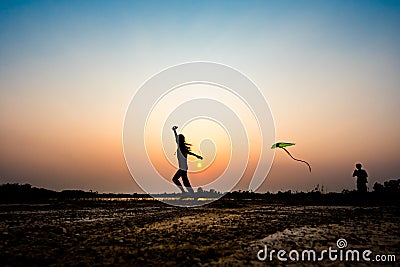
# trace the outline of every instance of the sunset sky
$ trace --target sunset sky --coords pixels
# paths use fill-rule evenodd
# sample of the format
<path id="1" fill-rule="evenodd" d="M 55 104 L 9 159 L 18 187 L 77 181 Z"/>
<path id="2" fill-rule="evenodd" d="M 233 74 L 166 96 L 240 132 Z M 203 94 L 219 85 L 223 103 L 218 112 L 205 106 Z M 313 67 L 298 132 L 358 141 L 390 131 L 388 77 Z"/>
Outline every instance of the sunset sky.
<path id="1" fill-rule="evenodd" d="M 293 155 L 310 162 L 313 170 L 310 175 L 306 166 L 291 159 L 282 151 L 277 150 L 271 169 L 259 191 L 297 190 L 309 191 L 319 184 L 331 192 L 355 188 L 355 180 L 351 177 L 355 163 L 361 162 L 369 174 L 370 191 L 374 182 L 400 178 L 400 122 L 400 1 L 0 1 L 0 183 L 26 183 L 55 190 L 72 189 L 96 190 L 100 192 L 141 192 L 129 173 L 124 158 L 122 136 L 125 113 L 134 94 L 145 81 L 158 72 L 173 65 L 194 61 L 216 62 L 233 67 L 248 76 L 260 89 L 268 102 L 274 118 L 276 141 L 296 142 L 295 146 L 289 148 Z M 216 123 L 210 126 L 210 135 L 219 136 L 221 145 L 229 139 Z M 197 130 L 187 128 L 188 138 L 198 148 L 201 137 L 189 134 Z M 174 138 L 171 130 L 171 138 L 165 146 L 170 148 L 166 156 L 173 160 Z M 218 145 L 217 150 L 228 155 L 230 147 Z M 165 171 L 172 176 L 176 170 L 172 167 Z M 212 143 L 210 147 L 209 156 L 214 154 Z M 201 178 L 193 176 L 193 183 Z M 261 149 L 269 149 L 272 144 Z"/>

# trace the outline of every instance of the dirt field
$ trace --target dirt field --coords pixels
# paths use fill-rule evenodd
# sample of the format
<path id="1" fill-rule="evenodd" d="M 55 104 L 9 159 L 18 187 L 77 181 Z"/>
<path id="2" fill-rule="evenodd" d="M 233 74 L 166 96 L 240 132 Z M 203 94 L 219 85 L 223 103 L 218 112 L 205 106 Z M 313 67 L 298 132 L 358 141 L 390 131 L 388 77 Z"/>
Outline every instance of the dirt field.
<path id="1" fill-rule="evenodd" d="M 136 266 L 215 266 L 282 265 L 286 263 L 297 265 L 320 265 L 322 262 L 313 262 L 279 261 L 276 256 L 271 260 L 260 261 L 256 254 L 266 246 L 270 249 L 299 250 L 314 250 L 321 251 L 330 247 L 337 249 L 336 241 L 341 237 L 347 241 L 345 249 L 372 250 L 371 261 L 378 254 L 395 255 L 397 261 L 385 264 L 398 266 L 400 259 L 400 207 L 353 207 L 268 205 L 259 201 L 225 201 L 221 200 L 206 206 L 194 208 L 181 208 L 169 206 L 158 202 L 123 201 L 95 202 L 76 202 L 40 205 L 0 205 L 0 266 L 32 266 L 54 265 L 93 266 L 99 265 Z M 378 262 L 361 262 L 330 261 L 325 257 L 324 264 L 349 266 L 349 264 L 374 265 Z"/>

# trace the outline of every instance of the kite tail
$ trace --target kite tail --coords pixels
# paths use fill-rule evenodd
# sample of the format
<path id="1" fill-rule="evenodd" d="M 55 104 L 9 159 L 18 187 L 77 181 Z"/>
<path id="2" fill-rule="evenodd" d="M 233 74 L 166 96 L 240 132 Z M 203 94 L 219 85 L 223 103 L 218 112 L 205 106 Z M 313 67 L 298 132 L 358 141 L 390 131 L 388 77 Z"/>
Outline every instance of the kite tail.
<path id="1" fill-rule="evenodd" d="M 311 172 L 311 167 L 309 163 L 303 160 L 297 159 L 292 156 L 289 152 L 289 151 L 284 148 L 284 147 L 281 149 L 285 150 L 286 153 L 293 159 L 297 161 L 303 162 L 303 163 L 307 164 L 308 167 L 310 172 Z"/>

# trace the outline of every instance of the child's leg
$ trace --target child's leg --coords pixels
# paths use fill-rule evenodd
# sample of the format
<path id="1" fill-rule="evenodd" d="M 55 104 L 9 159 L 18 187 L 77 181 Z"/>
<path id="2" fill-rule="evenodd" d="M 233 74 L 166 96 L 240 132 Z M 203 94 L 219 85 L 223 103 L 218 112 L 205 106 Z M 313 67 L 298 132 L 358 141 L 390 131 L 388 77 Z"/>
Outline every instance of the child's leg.
<path id="1" fill-rule="evenodd" d="M 173 177 L 172 180 L 178 187 L 182 192 L 183 193 L 185 192 L 179 180 L 179 179 L 182 175 L 182 170 L 178 170 Z"/>
<path id="2" fill-rule="evenodd" d="M 188 179 L 187 172 L 188 171 L 182 171 L 182 179 L 183 183 L 189 192 L 193 195 L 194 195 L 194 192 L 192 188 Z"/>

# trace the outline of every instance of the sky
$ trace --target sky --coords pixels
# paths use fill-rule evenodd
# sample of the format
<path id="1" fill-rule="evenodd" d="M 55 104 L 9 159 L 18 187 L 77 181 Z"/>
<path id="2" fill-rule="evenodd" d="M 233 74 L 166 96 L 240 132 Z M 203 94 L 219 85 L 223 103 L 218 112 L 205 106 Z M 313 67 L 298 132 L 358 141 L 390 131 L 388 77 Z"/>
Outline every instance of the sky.
<path id="1" fill-rule="evenodd" d="M 133 96 L 144 82 L 157 73 L 171 66 L 191 61 L 209 61 L 227 65 L 242 72 L 259 87 L 270 107 L 274 120 L 276 141 L 290 141 L 297 144 L 289 149 L 293 155 L 309 161 L 314 171 L 310 174 L 306 166 L 292 160 L 282 151 L 276 151 L 270 172 L 258 191 L 310 191 L 318 184 L 330 192 L 355 188 L 355 181 L 352 175 L 355 163 L 361 162 L 369 174 L 369 185 L 400 177 L 400 144 L 396 141 L 400 135 L 400 74 L 400 1 L 0 1 L 0 183 L 29 183 L 35 186 L 58 190 L 69 189 L 95 190 L 101 192 L 142 192 L 128 170 L 124 157 L 122 136 L 125 114 Z M 221 140 L 215 148 L 210 144 L 211 154 L 228 149 Z M 173 148 L 174 139 L 172 134 L 166 145 Z M 214 132 L 209 135 L 217 134 L 219 127 L 214 125 Z M 171 178 L 176 169 L 170 168 Z M 193 134 L 193 141 L 200 142 Z"/>

